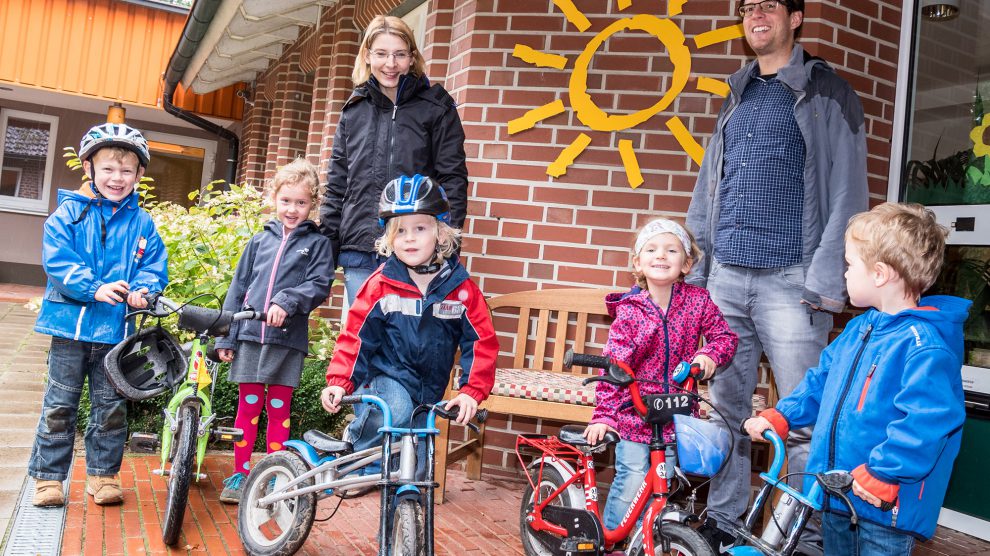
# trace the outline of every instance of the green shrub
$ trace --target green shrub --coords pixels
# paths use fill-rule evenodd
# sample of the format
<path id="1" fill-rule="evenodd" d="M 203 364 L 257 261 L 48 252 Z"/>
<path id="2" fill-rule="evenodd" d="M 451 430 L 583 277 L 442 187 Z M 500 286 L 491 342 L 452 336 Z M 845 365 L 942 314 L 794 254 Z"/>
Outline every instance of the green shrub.
<path id="1" fill-rule="evenodd" d="M 260 231 L 269 217 L 264 195 L 254 187 L 233 185 L 224 188 L 222 181 L 212 182 L 189 196 L 198 203 L 188 209 L 172 203 L 155 201 L 151 178 L 144 178 L 138 188 L 144 205 L 152 217 L 169 255 L 169 284 L 164 294 L 176 301 L 218 307 L 224 297 L 243 249 L 251 237 Z M 332 354 L 337 332 L 335 326 L 325 319 L 311 320 L 309 349 L 311 357 L 306 359 L 301 384 L 294 394 L 290 436 L 298 439 L 305 430 L 316 428 L 329 433 L 340 429 L 341 417 L 328 415 L 320 406 L 319 395 L 325 384 L 326 361 Z M 160 432 L 163 422 L 162 410 L 168 403 L 168 395 L 164 394 L 149 400 L 128 403 L 128 423 L 131 431 Z M 223 426 L 232 426 L 237 406 L 237 385 L 226 381 L 227 364 L 223 364 L 219 371 L 213 399 L 215 413 Z M 162 320 L 162 325 L 183 341 L 192 340 L 191 334 L 177 329 L 175 316 Z M 87 389 L 82 398 L 77 428 L 84 431 L 90 406 Z M 66 165 L 76 171 L 81 165 L 72 148 L 65 148 Z M 259 425 L 259 446 L 263 447 L 265 425 L 263 420 Z"/>

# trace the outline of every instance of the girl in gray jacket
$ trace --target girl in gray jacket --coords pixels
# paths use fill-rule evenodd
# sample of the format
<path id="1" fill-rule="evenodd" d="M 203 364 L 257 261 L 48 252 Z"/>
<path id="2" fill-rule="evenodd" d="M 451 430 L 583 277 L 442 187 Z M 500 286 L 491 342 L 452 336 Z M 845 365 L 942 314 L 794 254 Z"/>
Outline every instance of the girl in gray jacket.
<path id="1" fill-rule="evenodd" d="M 234 474 L 225 480 L 220 500 L 229 503 L 239 503 L 242 482 L 248 473 L 260 415 L 267 408 L 267 424 L 266 446 L 268 453 L 279 450 L 289 434 L 291 400 L 293 391 L 299 385 L 304 359 L 308 351 L 308 315 L 328 298 L 334 268 L 331 243 L 308 217 L 319 202 L 319 183 L 316 167 L 301 158 L 279 169 L 273 181 L 272 194 L 276 217 L 249 241 L 238 264 L 224 303 L 224 310 L 237 311 L 250 307 L 267 313 L 266 321 L 239 321 L 233 324 L 228 336 L 217 341 L 217 348 L 221 359 L 232 363 L 228 378 L 239 385 L 239 400 L 235 426 L 244 431 L 244 436 L 234 447 Z"/>

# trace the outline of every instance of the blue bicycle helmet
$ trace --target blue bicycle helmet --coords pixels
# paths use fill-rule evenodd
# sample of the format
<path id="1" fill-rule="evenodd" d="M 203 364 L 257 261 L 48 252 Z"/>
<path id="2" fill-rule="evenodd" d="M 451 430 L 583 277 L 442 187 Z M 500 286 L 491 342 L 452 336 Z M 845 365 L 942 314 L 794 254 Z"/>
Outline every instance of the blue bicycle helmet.
<path id="1" fill-rule="evenodd" d="M 388 219 L 398 216 L 414 214 L 422 214 L 435 216 L 439 221 L 450 224 L 449 203 L 446 194 L 441 186 L 428 177 L 417 174 L 411 177 L 407 176 L 401 176 L 390 181 L 382 191 L 379 208 L 379 221 L 382 226 Z"/>
<path id="2" fill-rule="evenodd" d="M 719 470 L 728 454 L 730 446 L 730 436 L 728 431 L 711 422 L 688 416 L 675 414 L 673 418 L 675 429 L 678 463 L 680 468 L 687 473 L 708 477 L 714 476 Z"/>

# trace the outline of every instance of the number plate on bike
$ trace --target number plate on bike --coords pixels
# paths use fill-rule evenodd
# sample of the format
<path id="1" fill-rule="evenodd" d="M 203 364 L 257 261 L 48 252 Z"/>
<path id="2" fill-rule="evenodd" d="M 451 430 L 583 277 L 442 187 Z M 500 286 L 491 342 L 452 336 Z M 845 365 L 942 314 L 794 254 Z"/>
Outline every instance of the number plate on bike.
<path id="1" fill-rule="evenodd" d="M 677 394 L 669 394 L 647 395 L 641 397 L 647 407 L 647 413 L 644 419 L 647 423 L 654 424 L 665 424 L 671 422 L 674 415 L 690 415 L 692 410 L 691 399 L 689 395 L 681 393 Z"/>

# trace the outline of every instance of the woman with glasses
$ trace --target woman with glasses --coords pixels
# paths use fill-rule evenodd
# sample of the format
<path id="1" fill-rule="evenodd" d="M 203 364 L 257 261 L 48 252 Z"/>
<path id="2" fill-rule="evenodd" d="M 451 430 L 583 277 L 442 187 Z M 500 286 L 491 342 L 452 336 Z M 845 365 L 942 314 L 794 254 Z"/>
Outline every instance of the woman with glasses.
<path id="1" fill-rule="evenodd" d="M 438 84 L 431 85 L 425 74 L 425 62 L 408 25 L 396 16 L 377 16 L 368 26 L 360 46 L 352 76 L 355 88 L 343 108 L 336 130 L 328 173 L 327 191 L 320 209 L 320 230 L 333 242 L 335 263 L 343 267 L 348 305 L 352 303 L 360 286 L 382 261 L 375 253 L 375 239 L 383 233 L 378 220 L 378 202 L 384 185 L 397 176 L 423 174 L 442 186 L 449 200 L 452 227 L 460 228 L 466 216 L 467 172 L 464 148 L 464 133 L 453 98 Z"/>

